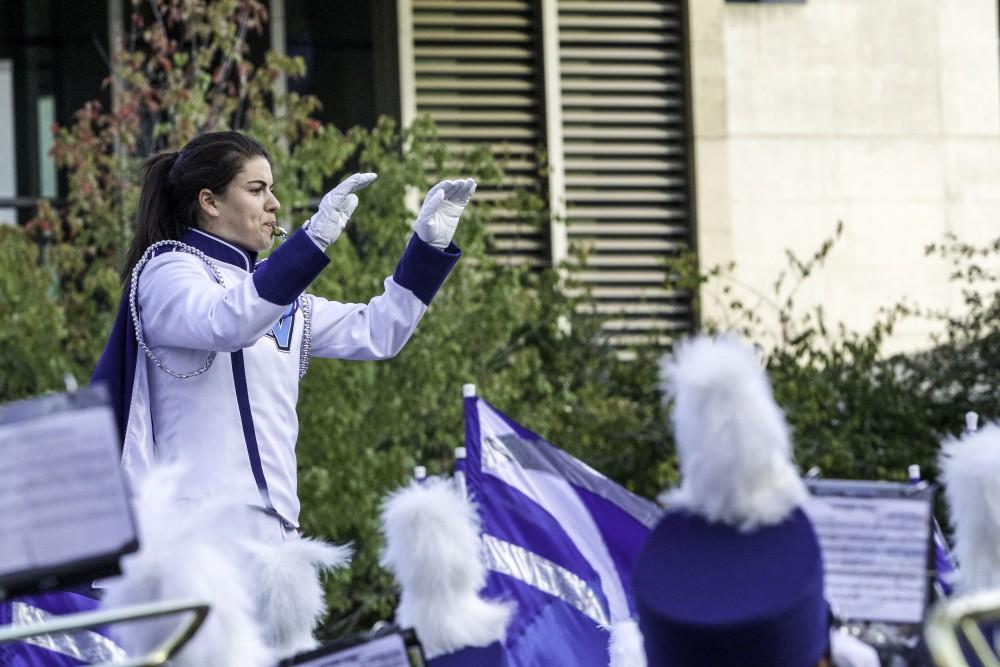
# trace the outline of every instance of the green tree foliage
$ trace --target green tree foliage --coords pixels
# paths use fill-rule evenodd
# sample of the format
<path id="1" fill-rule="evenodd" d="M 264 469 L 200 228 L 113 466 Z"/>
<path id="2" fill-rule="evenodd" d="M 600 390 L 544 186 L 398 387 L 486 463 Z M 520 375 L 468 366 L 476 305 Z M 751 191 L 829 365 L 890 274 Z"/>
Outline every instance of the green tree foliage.
<path id="1" fill-rule="evenodd" d="M 62 373 L 66 371 L 61 343 L 68 334 L 63 310 L 56 302 L 49 288 L 53 280 L 46 267 L 39 263 L 39 247 L 17 229 L 0 224 L 0 304 L 4 310 L 3 325 L 0 329 L 0 397 L 11 398 L 32 395 L 61 385 Z"/>
<path id="2" fill-rule="evenodd" d="M 997 262 L 1000 257 L 1000 238 L 981 246 L 964 243 L 950 234 L 942 243 L 928 246 L 927 255 L 949 263 L 952 269 L 951 279 L 961 285 L 962 306 L 957 313 L 931 313 L 944 325 L 944 333 L 936 338 L 936 346 L 927 352 L 914 356 L 910 361 L 916 381 L 932 401 L 933 411 L 928 415 L 932 426 L 939 432 L 955 432 L 954 409 L 973 410 L 991 422 L 1000 418 L 1000 269 Z"/>
<path id="3" fill-rule="evenodd" d="M 116 51 L 112 110 L 91 102 L 79 112 L 72 126 L 57 129 L 54 156 L 68 178 L 67 205 L 58 209 L 41 201 L 38 216 L 23 230 L 4 232 L 0 292 L 24 330 L 46 333 L 19 340 L 13 327 L 1 334 L 11 340 L 2 359 L 0 401 L 61 387 L 64 370 L 86 379 L 101 352 L 122 291 L 116 274 L 129 240 L 138 191 L 136 167 L 143 158 L 161 150 L 175 150 L 201 131 L 233 128 L 248 132 L 268 146 L 285 223 L 292 229 L 308 216 L 325 189 L 354 170 L 376 171 L 379 181 L 361 194 L 361 204 L 344 236 L 330 249 L 331 263 L 310 291 L 339 301 L 365 301 L 381 291 L 409 237 L 414 213 L 406 207 L 407 191 L 425 192 L 437 178 L 471 174 L 483 184 L 504 187 L 503 166 L 482 148 L 458 156 L 447 153 L 427 119 L 403 129 L 383 118 L 375 128 L 338 129 L 315 121 L 316 99 L 306 95 L 275 96 L 272 85 L 279 75 L 298 76 L 305 70 L 301 60 L 268 55 L 262 64 L 247 60 L 246 36 L 264 25 L 267 10 L 255 0 L 219 0 L 209 3 L 159 0 L 134 5 L 133 31 Z M 624 363 L 601 339 L 596 321 L 580 311 L 577 299 L 567 297 L 555 271 L 505 263 L 493 256 L 487 226 L 499 206 L 542 224 L 549 216 L 537 191 L 509 190 L 507 199 L 491 204 L 479 199 L 466 211 L 456 239 L 465 254 L 403 352 L 394 360 L 379 363 L 314 360 L 300 392 L 298 456 L 302 519 L 306 533 L 355 544 L 353 567 L 330 578 L 327 591 L 332 613 L 325 634 L 332 637 L 390 617 L 396 600 L 390 578 L 378 565 L 378 510 L 384 494 L 404 483 L 417 462 L 436 472 L 450 471 L 452 451 L 463 439 L 461 386 L 476 382 L 481 395 L 533 429 L 641 493 L 651 495 L 675 476 L 657 393 L 653 350 L 639 351 L 640 363 Z"/>
<path id="4" fill-rule="evenodd" d="M 821 306 L 803 311 L 796 307 L 796 293 L 822 266 L 843 232 L 839 223 L 832 237 L 806 259 L 787 251 L 787 264 L 767 293 L 753 292 L 736 280 L 732 265 L 701 270 L 690 252 L 670 262 L 676 287 L 698 290 L 702 299 L 711 298 L 724 305 L 725 321 L 704 323 L 707 331 L 734 330 L 761 347 L 778 404 L 784 409 L 792 429 L 798 463 L 804 469 L 819 467 L 824 477 L 905 481 L 907 466 L 916 463 L 933 479 L 940 440 L 960 434 L 967 410 L 977 411 L 985 421 L 1000 418 L 1000 334 L 996 325 L 1000 311 L 1000 292 L 997 288 L 1000 240 L 986 247 L 969 246 L 953 238 L 927 249 L 928 258 L 951 262 L 953 277 L 965 297 L 961 315 L 926 312 L 914 304 L 902 303 L 887 307 L 868 331 L 856 332 L 829 323 Z M 932 349 L 916 354 L 887 354 L 884 345 L 902 318 L 935 318 L 943 328 Z"/>

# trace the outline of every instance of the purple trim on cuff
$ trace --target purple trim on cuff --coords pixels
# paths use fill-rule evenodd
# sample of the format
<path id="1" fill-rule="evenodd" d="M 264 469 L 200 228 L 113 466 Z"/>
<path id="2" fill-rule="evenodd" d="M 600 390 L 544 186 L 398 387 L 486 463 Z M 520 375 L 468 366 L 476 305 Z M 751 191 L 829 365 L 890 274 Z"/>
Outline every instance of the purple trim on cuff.
<path id="1" fill-rule="evenodd" d="M 320 273 L 331 260 L 317 246 L 304 230 L 300 228 L 286 240 L 264 261 L 259 263 L 253 272 L 253 281 L 259 295 L 268 301 L 277 305 L 287 305 L 292 303 Z"/>
<path id="2" fill-rule="evenodd" d="M 445 250 L 440 250 L 422 241 L 415 233 L 407 246 L 392 277 L 396 283 L 412 291 L 424 304 L 429 306 L 431 301 L 461 256 L 461 250 L 452 242 Z"/>

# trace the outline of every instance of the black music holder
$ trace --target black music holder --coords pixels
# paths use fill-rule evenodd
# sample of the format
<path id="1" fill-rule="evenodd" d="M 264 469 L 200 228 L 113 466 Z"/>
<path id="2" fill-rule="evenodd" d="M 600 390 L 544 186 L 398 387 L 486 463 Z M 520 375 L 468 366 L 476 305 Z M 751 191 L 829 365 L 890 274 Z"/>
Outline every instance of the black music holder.
<path id="1" fill-rule="evenodd" d="M 85 556 L 65 559 L 51 559 L 40 553 L 34 563 L 12 571 L 0 571 L 0 601 L 12 597 L 82 584 L 88 584 L 94 580 L 120 574 L 120 560 L 123 555 L 137 551 L 139 546 L 135 518 L 130 504 L 126 501 L 121 507 L 120 520 L 128 522 L 123 532 L 127 535 L 122 542 L 107 544 Z M 115 455 L 106 457 L 109 462 L 99 473 L 109 475 L 103 481 L 121 489 L 127 500 L 126 484 L 120 465 L 111 463 L 120 459 L 121 447 L 108 392 L 103 386 L 97 385 L 63 393 L 58 393 L 19 401 L 0 406 L 0 473 L 7 466 L 18 465 L 8 457 L 4 456 L 4 432 L 35 423 L 43 425 L 45 420 L 78 412 L 97 410 L 106 411 L 109 425 L 106 443 L 93 442 L 96 448 L 105 447 Z M 45 531 L 46 525 L 35 525 L 32 530 Z M 60 451 L 51 451 L 52 460 L 57 460 Z M 7 540 L 18 539 L 17 535 L 6 535 Z M 1 512 L 8 508 L 0 507 Z"/>

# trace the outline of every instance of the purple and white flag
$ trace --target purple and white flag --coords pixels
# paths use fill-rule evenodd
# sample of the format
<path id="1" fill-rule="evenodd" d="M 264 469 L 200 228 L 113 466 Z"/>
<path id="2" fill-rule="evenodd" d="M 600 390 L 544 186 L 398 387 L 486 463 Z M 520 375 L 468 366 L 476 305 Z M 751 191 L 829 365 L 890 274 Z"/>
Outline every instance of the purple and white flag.
<path id="1" fill-rule="evenodd" d="M 610 629 L 635 617 L 630 580 L 631 565 L 661 512 L 655 504 L 639 497 L 517 423 L 479 397 L 465 398 L 466 446 L 465 478 L 469 495 L 476 504 L 482 523 L 483 554 L 490 573 L 482 597 L 515 600 L 518 610 L 508 629 L 505 647 L 510 665 L 565 664 L 606 667 L 609 662 L 608 646 Z"/>
<path id="2" fill-rule="evenodd" d="M 25 640 L 0 644 L 0 665 L 7 667 L 69 667 L 123 661 L 127 656 L 125 652 L 111 637 L 110 629 L 105 626 L 66 633 L 34 636 Z M 29 595 L 0 603 L 0 627 L 11 626 L 37 625 L 58 616 L 97 611 L 99 603 L 88 586 L 81 586 L 73 590 L 53 591 Z"/>

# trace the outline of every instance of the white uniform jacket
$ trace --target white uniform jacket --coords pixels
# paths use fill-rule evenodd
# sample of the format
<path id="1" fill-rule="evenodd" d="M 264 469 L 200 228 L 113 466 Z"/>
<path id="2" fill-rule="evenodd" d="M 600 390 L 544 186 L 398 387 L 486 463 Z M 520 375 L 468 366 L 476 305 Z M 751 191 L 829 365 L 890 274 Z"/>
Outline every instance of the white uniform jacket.
<path id="1" fill-rule="evenodd" d="M 264 261 L 255 263 L 255 255 L 217 237 L 192 228 L 182 240 L 186 247 L 164 246 L 140 270 L 136 298 L 141 337 L 136 337 L 135 320 L 125 295 L 117 324 L 93 379 L 109 382 L 123 433 L 123 467 L 132 483 L 156 461 L 181 461 L 189 471 L 184 496 L 196 500 L 224 490 L 279 517 L 287 527 L 296 527 L 300 510 L 296 491 L 297 387 L 310 357 L 373 360 L 394 357 L 408 340 L 433 297 L 461 254 L 455 245 L 441 252 L 413 236 L 392 276 L 385 279 L 385 291 L 365 304 L 336 303 L 303 292 L 330 260 L 301 229 L 292 235 Z M 202 367 L 213 351 L 216 356 L 206 371 L 180 379 L 159 367 L 184 375 Z M 141 350 L 142 338 L 152 355 Z"/>

